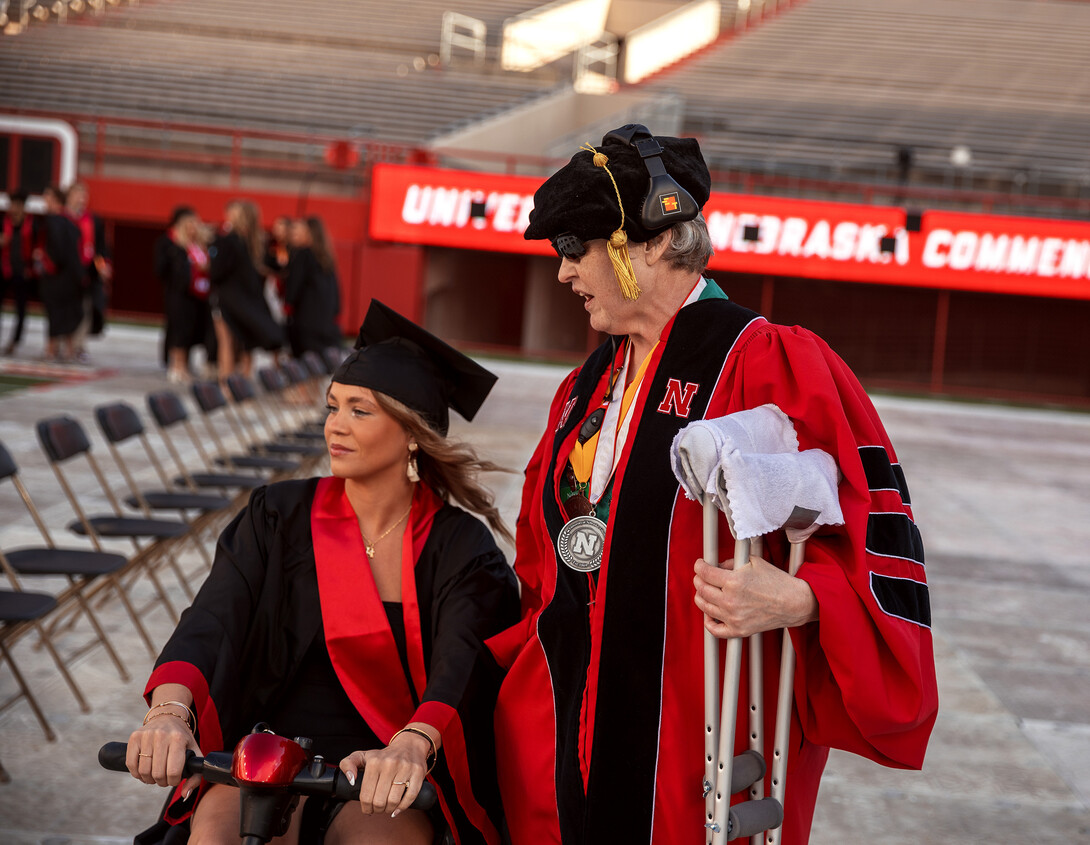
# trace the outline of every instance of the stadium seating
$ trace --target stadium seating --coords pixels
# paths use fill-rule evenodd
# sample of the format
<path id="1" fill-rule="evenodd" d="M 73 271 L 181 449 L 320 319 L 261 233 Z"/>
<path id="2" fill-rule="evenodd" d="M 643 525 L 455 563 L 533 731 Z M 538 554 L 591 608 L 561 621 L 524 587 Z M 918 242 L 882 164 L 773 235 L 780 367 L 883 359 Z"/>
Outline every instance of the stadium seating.
<path id="1" fill-rule="evenodd" d="M 87 26 L 37 28 L 23 37 L 5 40 L 0 56 L 0 75 L 22 81 L 0 93 L 0 104 L 69 113 L 162 118 L 179 122 L 220 123 L 289 131 L 353 135 L 416 144 L 450 125 L 508 105 L 552 86 L 551 78 L 437 67 L 427 58 L 438 53 L 443 3 L 419 3 L 410 16 L 395 4 L 327 2 L 311 4 L 241 0 L 229 4 L 207 0 L 177 0 L 138 6 L 96 22 L 93 31 Z M 498 26 L 503 16 L 528 7 L 522 3 L 467 3 L 469 13 L 495 10 L 489 17 Z M 243 28 L 250 41 L 225 41 Z M 33 66 L 33 75 L 19 72 Z"/>
<path id="2" fill-rule="evenodd" d="M 913 147 L 915 174 L 936 181 L 955 177 L 949 154 L 955 145 L 966 145 L 972 152 L 971 172 L 1001 179 L 1072 181 L 1089 180 L 1084 140 L 1090 130 L 1090 76 L 1074 70 L 1085 65 L 1085 45 L 1090 35 L 1090 4 L 1001 0 L 984 4 L 958 0 L 809 0 L 749 33 L 723 43 L 648 84 L 649 90 L 672 91 L 686 100 L 684 131 L 698 135 L 714 167 L 800 172 L 835 178 L 896 179 L 895 151 L 902 145 Z"/>
<path id="3" fill-rule="evenodd" d="M 673 95 L 683 106 L 683 133 L 698 136 L 714 168 L 859 181 L 896 181 L 898 148 L 913 148 L 913 180 L 934 185 L 969 185 L 974 178 L 987 187 L 1076 192 L 1090 188 L 1083 138 L 1090 134 L 1090 77 L 1079 71 L 1090 34 L 1090 4 L 1043 0 L 880 0 L 804 0 L 630 90 Z M 568 85 L 570 67 L 561 62 L 528 74 L 499 71 L 496 51 L 503 20 L 542 4 L 522 0 L 421 1 L 406 15 L 403 5 L 382 0 L 299 2 L 292 0 L 175 0 L 129 7 L 64 26 L 41 26 L 3 42 L 0 75 L 19 82 L 0 89 L 0 106 L 87 115 L 98 114 L 351 138 L 386 144 L 420 145 Z M 442 14 L 448 9 L 482 20 L 488 28 L 489 59 L 483 63 L 438 61 Z M 232 139 L 196 131 L 114 127 L 115 135 L 195 157 L 230 153 Z M 321 145 L 248 137 L 240 150 L 251 158 L 320 162 Z M 958 169 L 949 158 L 955 144 L 971 149 L 971 166 Z M 89 156 L 96 136 L 91 123 L 79 126 Z M 723 15 L 734 20 L 738 3 L 723 0 Z M 750 16 L 771 4 L 750 3 Z"/>

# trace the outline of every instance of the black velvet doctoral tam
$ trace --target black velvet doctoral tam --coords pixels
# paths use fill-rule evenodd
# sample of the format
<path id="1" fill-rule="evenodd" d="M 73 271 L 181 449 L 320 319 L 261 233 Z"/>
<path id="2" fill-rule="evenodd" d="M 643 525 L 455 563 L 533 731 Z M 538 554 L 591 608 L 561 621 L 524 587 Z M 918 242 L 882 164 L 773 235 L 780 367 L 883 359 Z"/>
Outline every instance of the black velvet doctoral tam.
<path id="1" fill-rule="evenodd" d="M 609 238 L 621 224 L 621 214 L 614 185 L 605 169 L 594 164 L 592 152 L 584 149 L 577 152 L 567 164 L 549 178 L 534 194 L 534 205 L 524 237 L 529 240 L 553 238 L 569 231 L 584 241 Z M 608 157 L 608 167 L 617 183 L 624 206 L 624 229 L 630 241 L 640 243 L 648 241 L 674 221 L 652 231 L 640 223 L 641 209 L 651 183 L 649 172 L 636 148 L 606 135 L 598 150 Z M 696 139 L 655 136 L 662 148 L 661 159 L 666 171 L 702 208 L 710 194 L 711 182 L 709 172 Z"/>

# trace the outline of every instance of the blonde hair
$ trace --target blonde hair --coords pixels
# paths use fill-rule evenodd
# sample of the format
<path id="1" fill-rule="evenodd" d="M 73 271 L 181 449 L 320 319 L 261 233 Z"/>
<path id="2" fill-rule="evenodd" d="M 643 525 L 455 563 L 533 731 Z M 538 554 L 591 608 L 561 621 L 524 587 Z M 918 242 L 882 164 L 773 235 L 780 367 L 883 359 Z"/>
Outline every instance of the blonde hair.
<path id="1" fill-rule="evenodd" d="M 422 415 L 399 401 L 376 390 L 372 392 L 378 405 L 397 422 L 418 444 L 417 461 L 420 480 L 427 484 L 444 500 L 452 500 L 466 509 L 484 517 L 491 529 L 509 543 L 513 544 L 514 538 L 495 505 L 493 494 L 478 482 L 477 477 L 481 472 L 513 472 L 511 470 L 480 458 L 472 447 L 458 440 L 441 435 L 427 423 Z"/>
<path id="2" fill-rule="evenodd" d="M 260 268 L 264 260 L 264 239 L 261 227 L 261 217 L 260 208 L 254 203 L 248 200 L 233 200 L 227 205 L 237 209 L 241 226 L 236 227 L 236 231 L 245 244 L 252 263 L 255 268 Z"/>

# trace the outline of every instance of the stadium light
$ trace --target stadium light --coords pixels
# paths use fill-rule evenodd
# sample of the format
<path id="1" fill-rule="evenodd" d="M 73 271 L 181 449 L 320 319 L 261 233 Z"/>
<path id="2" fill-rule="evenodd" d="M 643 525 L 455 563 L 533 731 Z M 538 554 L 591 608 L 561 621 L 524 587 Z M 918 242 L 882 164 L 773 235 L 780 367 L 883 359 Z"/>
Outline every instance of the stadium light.
<path id="1" fill-rule="evenodd" d="M 959 168 L 968 168 L 972 163 L 972 153 L 970 148 L 965 145 L 956 145 L 951 149 L 950 156 L 950 161 L 953 166 Z"/>

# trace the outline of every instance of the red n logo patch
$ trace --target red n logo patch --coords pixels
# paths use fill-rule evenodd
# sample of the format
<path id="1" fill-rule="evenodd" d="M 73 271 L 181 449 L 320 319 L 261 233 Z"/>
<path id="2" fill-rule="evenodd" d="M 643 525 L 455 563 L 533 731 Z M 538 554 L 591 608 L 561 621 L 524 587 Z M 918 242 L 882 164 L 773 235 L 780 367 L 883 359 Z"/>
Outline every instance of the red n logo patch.
<path id="1" fill-rule="evenodd" d="M 679 379 L 669 378 L 665 395 L 657 409 L 659 413 L 668 414 L 672 413 L 682 418 L 688 418 L 690 413 L 690 405 L 699 388 L 698 384 L 687 382 L 683 388 Z"/>

